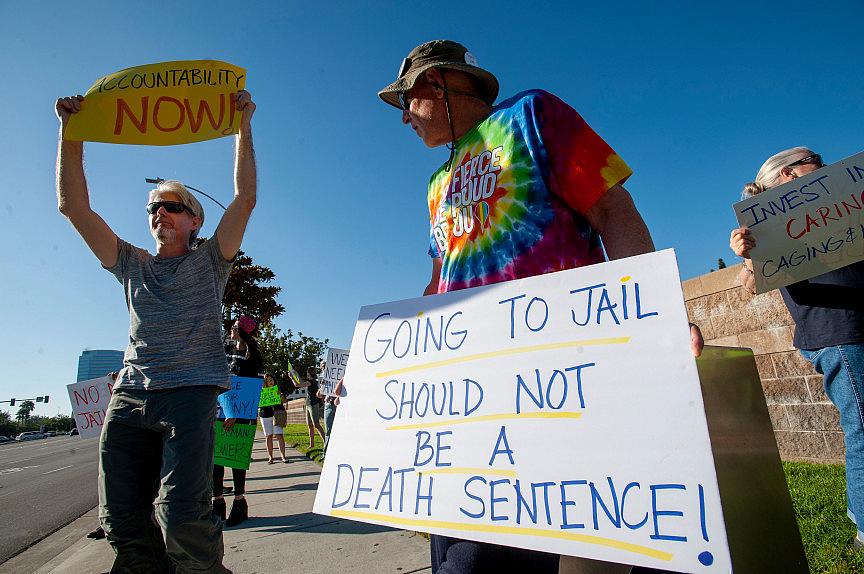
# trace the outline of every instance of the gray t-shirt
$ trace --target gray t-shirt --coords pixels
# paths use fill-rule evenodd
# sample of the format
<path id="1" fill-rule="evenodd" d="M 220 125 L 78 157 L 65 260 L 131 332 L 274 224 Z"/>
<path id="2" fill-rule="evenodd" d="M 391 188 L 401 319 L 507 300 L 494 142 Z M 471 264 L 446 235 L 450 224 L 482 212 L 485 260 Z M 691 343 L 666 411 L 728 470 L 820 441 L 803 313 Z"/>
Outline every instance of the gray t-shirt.
<path id="1" fill-rule="evenodd" d="M 118 262 L 109 270 L 123 285 L 130 314 L 129 343 L 124 356 L 124 367 L 119 373 L 115 388 L 154 390 L 201 385 L 213 385 L 230 389 L 230 377 L 222 340 L 221 323 L 221 302 L 233 261 L 224 261 L 215 235 L 186 255 L 161 259 L 118 238 Z"/>

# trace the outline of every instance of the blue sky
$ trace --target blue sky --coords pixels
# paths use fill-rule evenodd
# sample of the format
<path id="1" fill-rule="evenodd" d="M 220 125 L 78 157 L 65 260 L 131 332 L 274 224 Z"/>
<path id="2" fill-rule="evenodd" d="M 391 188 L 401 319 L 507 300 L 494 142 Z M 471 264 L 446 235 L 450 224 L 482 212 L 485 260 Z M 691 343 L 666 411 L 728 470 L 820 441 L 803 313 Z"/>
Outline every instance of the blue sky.
<path id="1" fill-rule="evenodd" d="M 766 1 L 683 7 L 677 3 L 532 3 L 522 2 L 329 4 L 290 2 L 164 2 L 130 3 L 82 1 L 49 11 L 48 5 L 0 1 L 0 59 L 5 79 L 5 121 L 0 143 L 0 169 L 6 182 L 0 195 L 0 240 L 7 246 L 0 290 L 0 311 L 7 328 L 0 331 L 0 399 L 48 394 L 53 398 L 38 414 L 70 411 L 64 385 L 75 380 L 78 354 L 85 348 L 124 348 L 129 321 L 120 284 L 100 266 L 56 208 L 53 177 L 58 125 L 52 109 L 56 97 L 85 91 L 98 77 L 130 66 L 180 59 L 222 59 L 248 69 L 248 87 L 259 107 L 253 122 L 259 169 L 259 201 L 243 246 L 256 261 L 274 269 L 286 311 L 276 324 L 347 346 L 361 305 L 418 296 L 429 279 L 428 218 L 424 189 L 429 175 L 448 157 L 445 149 L 428 150 L 400 120 L 398 112 L 378 100 L 376 91 L 393 80 L 406 52 L 423 41 L 445 36 L 463 42 L 500 80 L 502 97 L 530 88 L 548 89 L 575 107 L 635 171 L 627 184 L 659 248 L 675 247 L 684 279 L 709 271 L 721 257 L 732 263 L 727 236 L 735 223 L 731 205 L 766 157 L 784 148 L 807 144 L 832 162 L 861 151 L 864 82 L 854 21 L 861 10 L 858 2 L 833 2 L 818 9 L 812 2 L 789 2 L 781 9 Z M 166 148 L 87 144 L 86 157 L 92 205 L 124 240 L 153 249 L 144 211 L 148 177 L 178 178 L 227 202 L 232 194 L 232 140 L 226 139 Z M 220 209 L 204 199 L 209 218 L 202 235 L 212 234 Z"/>

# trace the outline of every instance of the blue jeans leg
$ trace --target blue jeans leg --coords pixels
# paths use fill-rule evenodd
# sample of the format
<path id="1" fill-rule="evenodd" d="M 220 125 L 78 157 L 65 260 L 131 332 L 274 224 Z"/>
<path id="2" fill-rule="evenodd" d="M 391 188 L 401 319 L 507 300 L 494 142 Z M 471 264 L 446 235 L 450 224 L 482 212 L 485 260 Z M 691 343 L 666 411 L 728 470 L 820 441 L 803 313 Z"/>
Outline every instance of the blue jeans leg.
<path id="1" fill-rule="evenodd" d="M 335 418 L 336 406 L 329 402 L 326 402 L 324 408 L 325 437 L 324 451 L 326 454 L 327 447 L 329 444 L 329 440 Z"/>
<path id="2" fill-rule="evenodd" d="M 814 365 L 815 369 L 823 376 L 826 393 L 840 413 L 840 423 L 844 433 L 846 453 L 847 504 L 850 516 L 856 523 L 859 537 L 864 539 L 864 343 L 827 347 L 813 351 L 801 350 L 801 354 Z"/>

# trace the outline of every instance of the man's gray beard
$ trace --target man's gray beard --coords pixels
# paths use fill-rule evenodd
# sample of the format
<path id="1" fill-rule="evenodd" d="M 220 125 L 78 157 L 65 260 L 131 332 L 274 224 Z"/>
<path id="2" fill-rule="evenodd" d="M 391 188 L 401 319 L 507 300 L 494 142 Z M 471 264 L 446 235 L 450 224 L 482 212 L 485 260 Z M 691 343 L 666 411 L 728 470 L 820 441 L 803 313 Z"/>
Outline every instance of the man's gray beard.
<path id="1" fill-rule="evenodd" d="M 162 226 L 156 228 L 154 236 L 157 241 L 162 244 L 169 244 L 175 242 L 177 234 L 175 229 Z"/>

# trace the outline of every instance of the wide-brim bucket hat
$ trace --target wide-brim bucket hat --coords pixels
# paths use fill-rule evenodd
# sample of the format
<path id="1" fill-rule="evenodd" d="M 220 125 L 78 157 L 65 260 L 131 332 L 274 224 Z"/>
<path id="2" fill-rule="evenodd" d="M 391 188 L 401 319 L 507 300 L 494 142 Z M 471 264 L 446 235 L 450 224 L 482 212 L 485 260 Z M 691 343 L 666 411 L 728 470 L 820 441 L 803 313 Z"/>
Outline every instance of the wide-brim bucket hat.
<path id="1" fill-rule="evenodd" d="M 399 99 L 399 93 L 409 91 L 415 84 L 417 79 L 422 73 L 431 68 L 443 68 L 459 70 L 466 72 L 478 79 L 481 92 L 480 97 L 486 104 L 493 105 L 499 91 L 499 83 L 495 76 L 477 65 L 477 59 L 460 43 L 448 40 L 434 40 L 420 45 L 413 49 L 403 61 L 396 80 L 377 93 L 383 101 L 401 110 Z"/>

